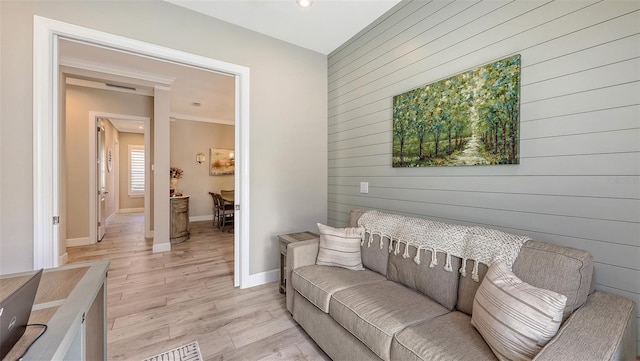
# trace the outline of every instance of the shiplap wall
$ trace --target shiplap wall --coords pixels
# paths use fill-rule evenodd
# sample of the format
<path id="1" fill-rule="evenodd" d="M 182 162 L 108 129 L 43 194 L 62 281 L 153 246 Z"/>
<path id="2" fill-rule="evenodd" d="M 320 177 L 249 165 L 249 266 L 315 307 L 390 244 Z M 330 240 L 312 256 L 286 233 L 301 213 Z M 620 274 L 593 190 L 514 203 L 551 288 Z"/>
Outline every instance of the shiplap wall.
<path id="1" fill-rule="evenodd" d="M 628 296 L 640 307 L 640 1 L 479 2 L 461 1 L 407 1 L 401 3 L 335 51 L 329 55 L 328 154 L 329 176 L 328 219 L 333 226 L 346 226 L 350 209 L 358 207 L 375 208 L 412 216 L 431 217 L 451 222 L 485 225 L 547 241 L 590 251 L 596 261 L 596 289 Z M 392 97 L 414 88 L 508 56 L 521 53 L 521 157 L 519 165 L 406 169 L 391 167 L 392 131 Z M 359 194 L 360 181 L 369 182 L 369 194 Z"/>

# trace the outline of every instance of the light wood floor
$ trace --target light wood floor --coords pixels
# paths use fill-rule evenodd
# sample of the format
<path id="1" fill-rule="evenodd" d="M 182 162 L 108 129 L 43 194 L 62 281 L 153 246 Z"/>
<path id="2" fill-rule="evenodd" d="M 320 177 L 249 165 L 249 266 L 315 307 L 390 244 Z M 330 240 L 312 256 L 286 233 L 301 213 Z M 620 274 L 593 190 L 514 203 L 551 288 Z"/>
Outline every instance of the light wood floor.
<path id="1" fill-rule="evenodd" d="M 191 240 L 172 246 L 171 252 L 152 254 L 152 241 L 144 239 L 144 220 L 142 214 L 124 214 L 115 216 L 108 226 L 105 238 L 98 244 L 67 249 L 70 264 L 99 260 L 111 260 L 107 281 L 108 355 L 109 360 L 140 360 L 197 340 L 205 360 L 330 360 L 294 321 L 286 310 L 284 295 L 279 294 L 277 282 L 241 291 L 233 286 L 233 234 L 223 233 L 213 227 L 210 222 L 191 222 Z"/>

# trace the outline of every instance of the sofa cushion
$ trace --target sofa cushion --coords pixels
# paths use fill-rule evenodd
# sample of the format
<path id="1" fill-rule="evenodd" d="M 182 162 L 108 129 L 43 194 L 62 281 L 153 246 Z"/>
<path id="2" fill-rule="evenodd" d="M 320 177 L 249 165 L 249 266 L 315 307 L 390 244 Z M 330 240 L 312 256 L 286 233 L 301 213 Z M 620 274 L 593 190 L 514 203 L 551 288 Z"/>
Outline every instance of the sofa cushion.
<path id="1" fill-rule="evenodd" d="M 365 240 L 361 248 L 362 263 L 365 267 L 385 276 L 387 275 L 387 271 L 389 255 L 388 249 L 389 245 L 389 238 L 378 235 L 374 235 L 366 234 Z M 380 243 L 382 241 L 382 249 Z"/>
<path id="2" fill-rule="evenodd" d="M 517 259 L 514 263 L 512 269 L 515 275 L 525 282 L 533 286 L 557 292 L 567 297 L 567 303 L 564 310 L 563 321 L 574 311 L 584 304 L 589 294 L 593 291 L 592 287 L 593 269 L 593 258 L 589 252 L 573 248 L 556 245 L 550 243 L 534 241 L 529 241 L 524 244 Z"/>
<path id="3" fill-rule="evenodd" d="M 415 361 L 429 361 L 433 360 L 450 361 L 469 361 L 496 360 L 495 356 L 482 337 L 470 323 L 470 316 L 456 311 L 410 326 L 399 332 L 393 338 L 390 355 L 392 360 Z"/>
<path id="4" fill-rule="evenodd" d="M 384 237 L 382 238 L 378 235 L 374 235 L 370 241 L 369 236 L 367 233 L 365 241 L 361 248 L 361 254 L 363 266 L 369 269 L 377 272 L 382 275 L 387 275 L 387 268 L 389 253 L 387 252 L 380 252 L 380 243 L 382 240 L 382 249 L 384 250 L 388 249 L 389 243 L 389 237 Z M 349 227 L 358 227 L 358 220 L 362 214 L 367 210 L 365 209 L 353 209 L 350 213 Z"/>
<path id="5" fill-rule="evenodd" d="M 374 272 L 366 270 L 362 271 L 353 271 L 342 268 L 315 265 L 301 267 L 294 269 L 291 276 L 292 287 L 317 307 L 325 313 L 329 313 L 329 302 L 331 295 L 338 291 L 358 285 L 362 285 L 386 280 L 386 278 Z"/>
<path id="6" fill-rule="evenodd" d="M 469 315 L 472 315 L 473 303 L 477 291 L 487 272 L 488 268 L 485 264 L 479 263 L 478 266 L 478 272 L 479 282 L 477 282 L 469 275 L 459 278 L 459 288 L 456 309 Z M 473 267 L 473 260 L 467 260 L 466 269 L 469 270 Z"/>
<path id="7" fill-rule="evenodd" d="M 363 270 L 360 247 L 361 239 L 365 229 L 352 227 L 346 228 L 335 228 L 318 223 L 318 227 L 320 235 L 319 250 L 316 263 L 320 265 L 341 267 L 352 270 Z"/>
<path id="8" fill-rule="evenodd" d="M 532 359 L 557 332 L 560 326 L 567 298 L 559 293 L 535 287 L 521 281 L 509 268 L 505 263 L 499 261 L 491 265 L 475 296 L 471 323 L 480 333 L 500 360 L 523 360 Z"/>
<path id="9" fill-rule="evenodd" d="M 449 311 L 420 293 L 391 281 L 384 281 L 365 285 L 352 287 L 335 293 L 330 302 L 329 313 L 331 317 L 365 344 L 382 359 L 390 360 L 390 348 L 393 335 L 407 326 L 445 314 Z"/>
<path id="10" fill-rule="evenodd" d="M 522 247 L 519 254 L 514 263 L 512 269 L 515 275 L 525 282 L 533 286 L 554 291 L 567 296 L 567 302 L 563 316 L 563 322 L 574 311 L 585 303 L 587 297 L 593 290 L 592 286 L 593 274 L 593 259 L 589 252 L 568 247 L 556 245 L 549 243 L 531 240 L 526 242 Z M 469 277 L 460 277 L 459 284 L 458 298 L 456 309 L 471 315 L 473 302 L 475 294 L 487 271 L 488 267 L 483 264 L 479 264 L 479 282 L 475 282 Z M 466 269 L 471 269 L 473 262 L 468 260 Z"/>
<path id="11" fill-rule="evenodd" d="M 456 304 L 457 298 L 459 275 L 457 271 L 461 265 L 461 259 L 456 257 L 451 257 L 452 272 L 446 271 L 443 266 L 430 267 L 431 251 L 425 250 L 421 250 L 420 265 L 414 261 L 417 249 L 413 246 L 409 246 L 408 259 L 403 256 L 406 248 L 406 244 L 400 242 L 399 249 L 399 253 L 392 252 L 389 256 L 389 261 L 387 278 L 392 281 L 398 282 L 410 288 L 415 289 L 428 296 L 449 310 L 452 310 Z M 446 254 L 442 253 L 437 253 L 437 259 L 438 265 L 444 265 L 446 260 Z"/>

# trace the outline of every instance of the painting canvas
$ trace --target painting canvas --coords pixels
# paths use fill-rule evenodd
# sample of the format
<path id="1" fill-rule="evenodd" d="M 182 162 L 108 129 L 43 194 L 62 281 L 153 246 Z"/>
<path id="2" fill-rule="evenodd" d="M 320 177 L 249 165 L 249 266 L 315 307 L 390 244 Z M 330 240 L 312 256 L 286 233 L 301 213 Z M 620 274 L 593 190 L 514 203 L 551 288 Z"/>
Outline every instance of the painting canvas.
<path id="1" fill-rule="evenodd" d="M 519 164 L 520 55 L 515 55 L 510 57 L 470 70 L 393 97 L 393 148 L 392 163 L 393 167 L 410 167 Z"/>
<path id="2" fill-rule="evenodd" d="M 232 175 L 234 174 L 235 166 L 235 158 L 233 150 L 223 149 L 210 148 L 210 176 Z"/>

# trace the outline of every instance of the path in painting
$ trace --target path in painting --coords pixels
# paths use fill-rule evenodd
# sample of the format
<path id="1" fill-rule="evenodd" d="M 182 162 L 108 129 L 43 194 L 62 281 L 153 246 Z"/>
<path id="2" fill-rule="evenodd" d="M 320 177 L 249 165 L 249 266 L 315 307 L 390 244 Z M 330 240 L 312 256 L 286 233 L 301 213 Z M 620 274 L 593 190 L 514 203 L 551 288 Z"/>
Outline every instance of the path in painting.
<path id="1" fill-rule="evenodd" d="M 455 166 L 466 165 L 485 165 L 490 163 L 480 154 L 478 149 L 479 145 L 475 133 L 474 133 L 467 143 L 464 150 L 455 158 L 449 161 L 449 165 Z"/>
<path id="2" fill-rule="evenodd" d="M 453 166 L 472 165 L 484 165 L 489 164 L 488 160 L 479 153 L 479 144 L 477 136 L 477 127 L 479 120 L 478 111 L 474 102 L 469 111 L 472 129 L 472 135 L 465 146 L 464 150 L 454 158 L 450 160 L 447 165 Z M 481 88 L 485 81 L 480 80 L 476 83 L 476 87 L 473 91 L 475 97 L 477 97 L 479 89 Z"/>

